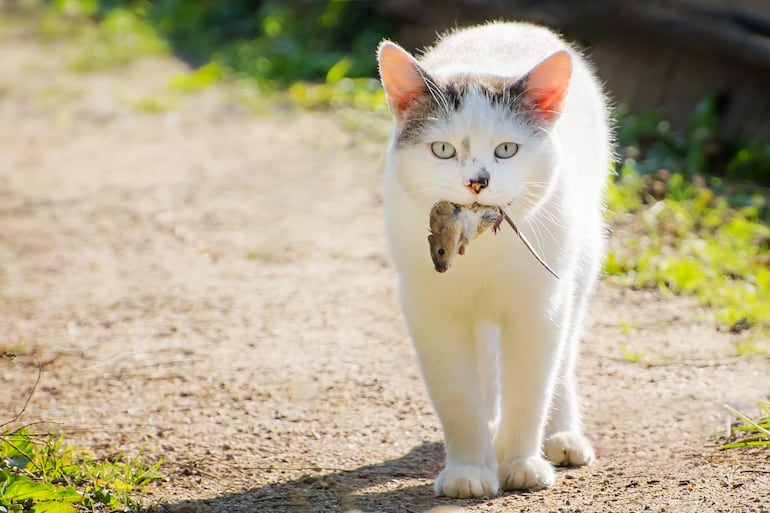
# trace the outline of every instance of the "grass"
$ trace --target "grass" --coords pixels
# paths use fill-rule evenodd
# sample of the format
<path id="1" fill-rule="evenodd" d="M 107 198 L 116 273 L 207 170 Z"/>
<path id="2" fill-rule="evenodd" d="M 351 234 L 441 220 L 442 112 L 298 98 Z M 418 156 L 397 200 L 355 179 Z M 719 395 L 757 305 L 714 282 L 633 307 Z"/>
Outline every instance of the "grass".
<path id="1" fill-rule="evenodd" d="M 639 352 L 635 351 L 627 342 L 623 341 L 618 343 L 621 356 L 623 360 L 629 363 L 640 363 L 643 359 L 643 355 Z"/>
<path id="2" fill-rule="evenodd" d="M 638 288 L 658 288 L 666 292 L 696 296 L 703 305 L 713 308 L 716 321 L 726 329 L 737 333 L 751 328 L 770 329 L 770 274 L 770 229 L 760 218 L 760 207 L 764 208 L 766 200 L 759 195 L 756 200 L 757 206 L 730 208 L 728 198 L 718 196 L 707 186 L 678 185 L 683 179 L 680 174 L 671 176 L 663 186 L 676 187 L 675 191 L 667 190 L 659 200 L 649 196 L 644 176 L 630 163 L 626 163 L 609 190 L 609 208 L 614 225 L 627 228 L 631 235 L 621 248 L 610 250 L 604 271 L 617 283 Z"/>
<path id="3" fill-rule="evenodd" d="M 142 507 L 134 497 L 142 487 L 162 477 L 160 473 L 160 462 L 149 464 L 140 453 L 129 460 L 119 455 L 109 459 L 96 459 L 87 451 L 77 449 L 70 445 L 65 445 L 61 437 L 37 434 L 23 428 L 0 433 L 0 512 L 7 513 L 27 512 L 40 513 L 67 513 L 85 510 L 94 511 L 138 511 Z"/>
<path id="4" fill-rule="evenodd" d="M 756 418 L 752 418 L 729 406 L 725 406 L 737 420 L 729 425 L 727 434 L 728 442 L 722 445 L 722 449 L 731 449 L 741 447 L 770 447 L 770 402 L 766 401 L 759 401 L 759 413 Z"/>
<path id="5" fill-rule="evenodd" d="M 384 120 L 388 117 L 384 96 L 375 75 L 374 50 L 386 32 L 387 22 L 372 15 L 371 6 L 336 0 L 306 3 L 300 9 L 287 2 L 266 1 L 257 9 L 247 0 L 203 5 L 182 1 L 152 3 L 140 0 L 27 0 L 16 6 L 16 11 L 0 19 L 0 33 L 23 23 L 50 43 L 70 71 L 77 73 L 107 71 L 125 66 L 138 59 L 177 52 L 195 63 L 189 71 L 172 77 L 163 91 L 128 103 L 135 111 L 153 114 L 175 110 L 184 95 L 193 94 L 214 85 L 231 84 L 240 103 L 258 112 L 264 111 L 266 103 L 310 109 L 344 109 L 376 114 Z M 359 31 L 350 31 L 351 26 L 361 27 Z"/>
<path id="6" fill-rule="evenodd" d="M 129 459 L 119 454 L 110 458 L 97 459 L 89 452 L 64 443 L 63 437 L 49 434 L 34 433 L 26 427 L 12 428 L 24 413 L 40 381 L 42 366 L 38 365 L 37 378 L 22 407 L 10 420 L 0 424 L 0 513 L 72 513 L 80 511 L 138 511 L 142 509 L 136 498 L 144 486 L 163 477 L 160 471 L 161 462 L 149 463 L 140 453 Z M 8 349 L 0 353 L 0 360 L 15 361 L 17 353 Z"/>
<path id="7" fill-rule="evenodd" d="M 669 125 L 656 112 L 644 117 L 620 116 L 618 137 L 622 152 L 626 155 L 608 190 L 608 208 L 610 220 L 623 239 L 623 244 L 610 248 L 604 272 L 615 283 L 636 288 L 657 288 L 665 294 L 681 294 L 693 296 L 713 312 L 715 322 L 722 330 L 744 334 L 745 338 L 736 342 L 736 354 L 770 354 L 770 304 L 767 300 L 770 295 L 770 190 L 758 184 L 734 179 L 739 176 L 770 180 L 770 156 L 764 147 L 748 142 L 731 153 L 719 176 L 704 174 L 712 166 L 707 152 L 716 131 L 713 103 L 707 98 L 694 114 L 691 130 L 683 134 L 672 132 Z M 742 165 L 746 174 L 736 174 Z"/>
<path id="8" fill-rule="evenodd" d="M 64 59 L 69 69 L 76 72 L 86 72 L 113 69 L 127 64 L 139 58 L 169 53 L 169 45 L 142 17 L 136 10 L 121 8 L 109 11 L 97 21 L 95 17 L 98 10 L 97 2 L 85 0 L 54 0 L 44 9 L 39 21 L 39 33 L 53 43 L 65 40 Z"/>

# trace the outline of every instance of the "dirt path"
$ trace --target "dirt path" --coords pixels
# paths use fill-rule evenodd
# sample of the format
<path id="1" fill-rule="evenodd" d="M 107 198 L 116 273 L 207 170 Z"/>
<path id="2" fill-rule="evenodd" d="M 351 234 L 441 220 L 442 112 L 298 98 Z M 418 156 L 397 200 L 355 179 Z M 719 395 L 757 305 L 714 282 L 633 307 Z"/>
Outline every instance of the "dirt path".
<path id="1" fill-rule="evenodd" d="M 395 276 L 386 259 L 381 217 L 380 162 L 382 142 L 344 130 L 335 118 L 292 113 L 255 117 L 232 105 L 217 89 L 185 99 L 173 114 L 142 114 L 125 107 L 128 101 L 162 89 L 166 77 L 182 68 L 173 60 L 147 60 L 109 74 L 73 75 L 64 71 L 56 51 L 27 36 L 5 34 L 0 45 L 0 349 L 18 351 L 17 361 L 0 360 L 0 420 L 11 417 L 23 402 L 36 377 L 36 358 L 45 363 L 41 382 L 22 420 L 45 422 L 73 442 L 101 454 L 145 448 L 150 457 L 163 457 L 168 479 L 146 490 L 146 503 L 163 512 L 327 512 L 356 508 L 366 512 L 418 512 L 449 503 L 477 512 L 770 512 L 770 452 L 736 450 L 720 453 L 715 433 L 725 422 L 724 402 L 751 410 L 756 399 L 770 393 L 767 357 L 734 357 L 734 335 L 716 332 L 707 314 L 689 301 L 602 285 L 593 303 L 594 322 L 585 340 L 580 372 L 588 430 L 598 450 L 598 462 L 591 468 L 560 470 L 554 489 L 481 501 L 434 499 L 431 486 L 443 458 L 439 426 L 425 394 L 394 295 Z M 627 363 L 619 353 L 621 341 L 642 354 L 646 363 Z"/>

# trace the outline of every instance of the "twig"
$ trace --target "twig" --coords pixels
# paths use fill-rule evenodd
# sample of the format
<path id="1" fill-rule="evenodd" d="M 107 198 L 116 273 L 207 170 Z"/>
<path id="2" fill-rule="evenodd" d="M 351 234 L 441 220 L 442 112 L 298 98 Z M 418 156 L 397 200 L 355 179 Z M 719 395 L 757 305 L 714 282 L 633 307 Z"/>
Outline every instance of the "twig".
<path id="1" fill-rule="evenodd" d="M 1 424 L 0 423 L 0 428 L 3 428 L 15 422 L 25 413 L 26 409 L 30 402 L 40 381 L 42 373 L 43 366 L 35 356 L 38 366 L 38 370 L 36 379 L 34 384 L 32 388 L 27 396 L 25 401 L 22 407 L 15 415 L 12 419 Z"/>
<path id="2" fill-rule="evenodd" d="M 559 279 L 558 275 L 544 260 L 535 250 L 529 242 L 524 235 L 518 228 L 509 216 L 504 210 L 500 209 L 500 211 L 508 223 L 521 240 L 525 246 L 529 251 L 544 268 L 548 271 L 557 279 Z"/>

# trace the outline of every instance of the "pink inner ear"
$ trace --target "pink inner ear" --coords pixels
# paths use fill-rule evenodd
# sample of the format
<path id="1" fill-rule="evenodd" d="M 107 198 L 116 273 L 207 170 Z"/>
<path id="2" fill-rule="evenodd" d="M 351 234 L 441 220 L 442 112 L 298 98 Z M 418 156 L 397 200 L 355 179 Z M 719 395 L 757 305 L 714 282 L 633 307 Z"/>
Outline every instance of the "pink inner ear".
<path id="1" fill-rule="evenodd" d="M 526 79 L 526 87 L 525 94 L 536 106 L 541 116 L 547 120 L 553 120 L 561 114 L 563 106 L 563 101 L 567 93 L 572 71 L 572 63 L 569 54 L 565 51 L 560 51 L 547 58 L 530 71 Z"/>
<path id="2" fill-rule="evenodd" d="M 391 110 L 400 118 L 412 102 L 426 91 L 426 84 L 417 62 L 410 54 L 394 43 L 386 42 L 380 45 L 378 57 L 381 78 Z"/>

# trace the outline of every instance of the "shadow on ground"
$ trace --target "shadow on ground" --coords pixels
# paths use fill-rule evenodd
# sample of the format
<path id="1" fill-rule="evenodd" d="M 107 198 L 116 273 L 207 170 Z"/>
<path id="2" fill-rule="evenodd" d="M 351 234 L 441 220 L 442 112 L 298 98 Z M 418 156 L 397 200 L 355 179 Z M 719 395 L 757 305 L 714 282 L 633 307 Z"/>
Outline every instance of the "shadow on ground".
<path id="1" fill-rule="evenodd" d="M 435 442 L 424 442 L 401 457 L 347 471 L 339 471 L 302 477 L 291 481 L 277 483 L 207 500 L 164 505 L 160 511 L 179 513 L 208 512 L 273 512 L 312 513 L 341 512 L 358 509 L 365 512 L 395 512 L 418 513 L 439 505 L 458 505 L 458 501 L 435 497 L 433 491 L 433 479 L 443 463 L 443 445 Z M 367 490 L 371 488 L 379 488 L 376 492 Z"/>

